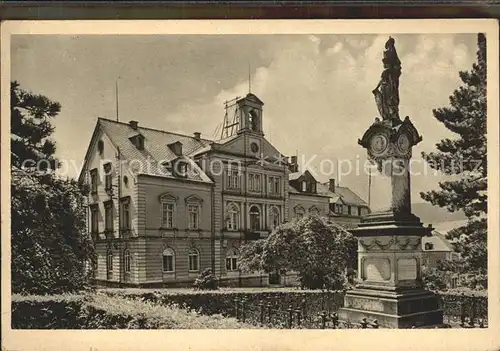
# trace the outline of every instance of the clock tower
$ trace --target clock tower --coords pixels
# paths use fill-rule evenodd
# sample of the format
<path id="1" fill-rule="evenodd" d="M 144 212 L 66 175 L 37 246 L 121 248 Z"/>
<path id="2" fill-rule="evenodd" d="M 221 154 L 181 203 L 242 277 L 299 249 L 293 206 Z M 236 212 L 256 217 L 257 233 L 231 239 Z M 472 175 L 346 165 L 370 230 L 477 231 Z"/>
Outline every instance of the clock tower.
<path id="1" fill-rule="evenodd" d="M 264 135 L 263 131 L 262 116 L 263 109 L 262 108 L 264 104 L 255 94 L 249 93 L 245 97 L 238 100 L 237 103 L 240 115 L 240 124 L 238 133 L 248 132 L 259 135 L 263 136 Z"/>

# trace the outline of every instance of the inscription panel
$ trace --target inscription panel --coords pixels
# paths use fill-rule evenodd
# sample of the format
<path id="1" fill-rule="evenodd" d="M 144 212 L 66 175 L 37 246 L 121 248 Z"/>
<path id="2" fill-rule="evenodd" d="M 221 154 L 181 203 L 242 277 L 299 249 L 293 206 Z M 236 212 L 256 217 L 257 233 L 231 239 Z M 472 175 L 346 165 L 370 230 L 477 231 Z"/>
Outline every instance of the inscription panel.
<path id="1" fill-rule="evenodd" d="M 413 280 L 417 279 L 417 262 L 415 258 L 401 258 L 397 260 L 398 272 L 398 280 Z"/>
<path id="2" fill-rule="evenodd" d="M 368 258 L 364 260 L 364 278 L 367 280 L 377 281 L 390 280 L 391 275 L 391 271 L 390 262 L 388 258 Z"/>

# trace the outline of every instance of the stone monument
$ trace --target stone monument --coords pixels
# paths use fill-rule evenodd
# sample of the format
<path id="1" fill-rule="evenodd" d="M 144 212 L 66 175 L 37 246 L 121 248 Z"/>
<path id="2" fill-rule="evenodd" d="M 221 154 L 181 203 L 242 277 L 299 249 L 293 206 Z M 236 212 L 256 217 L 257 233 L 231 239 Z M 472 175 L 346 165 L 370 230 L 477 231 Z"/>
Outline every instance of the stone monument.
<path id="1" fill-rule="evenodd" d="M 340 319 L 355 322 L 365 318 L 369 321 L 376 320 L 381 327 L 396 328 L 408 328 L 442 324 L 443 312 L 439 309 L 437 295 L 424 289 L 421 279 L 421 241 L 423 236 L 430 234 L 432 228 L 423 226 L 419 218 L 411 213 L 410 182 L 410 160 L 412 153 L 412 148 L 422 140 L 415 127 L 407 116 L 403 121 L 399 116 L 399 78 L 401 74 L 401 63 L 396 52 L 394 39 L 390 37 L 386 44 L 382 62 L 384 67 L 379 84 L 373 91 L 375 101 L 382 119 L 377 118 L 357 143 L 367 149 L 369 160 L 376 165 L 380 176 L 391 182 L 390 207 L 386 210 L 372 213 L 362 219 L 361 223 L 351 232 L 358 238 L 358 283 L 355 288 L 346 293 L 344 307 L 339 310 Z"/>

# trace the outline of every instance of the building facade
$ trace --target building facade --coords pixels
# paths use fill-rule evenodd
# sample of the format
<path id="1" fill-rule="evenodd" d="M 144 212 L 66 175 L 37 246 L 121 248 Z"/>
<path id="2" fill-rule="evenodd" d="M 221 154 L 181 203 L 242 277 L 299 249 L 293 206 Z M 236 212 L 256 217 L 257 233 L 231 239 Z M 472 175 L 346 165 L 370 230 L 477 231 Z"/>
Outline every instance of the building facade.
<path id="1" fill-rule="evenodd" d="M 244 243 L 266 237 L 279 224 L 309 214 L 329 216 L 331 204 L 330 195 L 318 191 L 319 184 L 307 171 L 299 175 L 295 158 L 290 162 L 265 138 L 262 128 L 263 102 L 252 93 L 237 101 L 239 117 L 236 133 L 219 141 L 205 139 L 198 133 L 188 136 L 139 126 L 137 120 L 125 123 L 99 118 L 89 146 L 79 181 L 88 185 L 88 226 L 96 245 L 97 258 L 94 268 L 94 279 L 99 284 L 109 286 L 190 286 L 204 269 L 209 268 L 218 276 L 222 285 L 265 285 L 269 283 L 268 275 L 262 273 L 242 274 L 238 268 L 239 249 Z"/>

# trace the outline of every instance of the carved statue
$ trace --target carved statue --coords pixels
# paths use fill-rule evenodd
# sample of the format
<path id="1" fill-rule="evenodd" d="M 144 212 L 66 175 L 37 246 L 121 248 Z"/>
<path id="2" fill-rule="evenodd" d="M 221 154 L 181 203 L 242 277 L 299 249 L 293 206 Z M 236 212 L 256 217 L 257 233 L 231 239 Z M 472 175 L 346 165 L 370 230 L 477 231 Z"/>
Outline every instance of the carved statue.
<path id="1" fill-rule="evenodd" d="M 377 105 L 380 114 L 383 120 L 400 121 L 399 112 L 399 78 L 401 74 L 401 63 L 399 59 L 394 45 L 396 41 L 390 36 L 385 45 L 385 49 L 382 62 L 383 62 L 384 69 L 381 75 L 381 79 L 376 88 L 372 91 L 375 97 L 375 101 Z"/>

